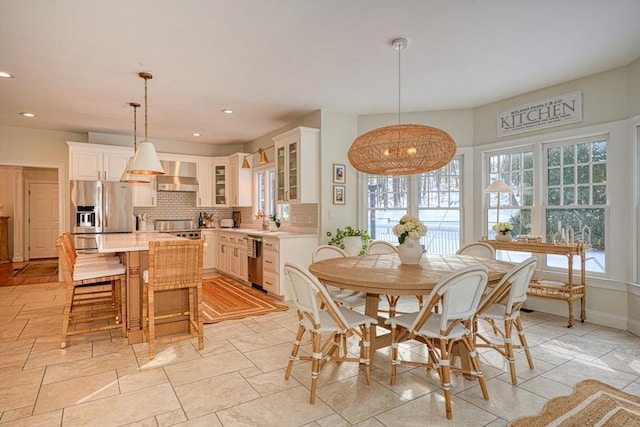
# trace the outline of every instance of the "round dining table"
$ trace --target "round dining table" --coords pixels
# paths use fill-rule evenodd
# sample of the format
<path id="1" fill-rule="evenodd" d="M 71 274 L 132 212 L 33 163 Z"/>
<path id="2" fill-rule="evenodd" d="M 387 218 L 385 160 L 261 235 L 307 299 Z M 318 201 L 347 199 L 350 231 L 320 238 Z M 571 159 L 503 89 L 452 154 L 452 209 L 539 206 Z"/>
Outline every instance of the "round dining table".
<path id="1" fill-rule="evenodd" d="M 379 305 L 380 295 L 428 295 L 439 280 L 448 274 L 468 266 L 481 264 L 488 268 L 488 285 L 497 283 L 515 265 L 509 262 L 466 255 L 434 254 L 423 254 L 419 264 L 411 265 L 402 264 L 397 254 L 378 254 L 372 255 L 333 258 L 312 263 L 308 270 L 323 283 L 337 287 L 366 293 L 365 314 L 378 319 L 378 327 L 384 327 L 384 317 L 379 316 Z M 390 333 L 378 334 L 376 326 L 371 327 L 371 346 L 373 350 L 390 345 Z"/>

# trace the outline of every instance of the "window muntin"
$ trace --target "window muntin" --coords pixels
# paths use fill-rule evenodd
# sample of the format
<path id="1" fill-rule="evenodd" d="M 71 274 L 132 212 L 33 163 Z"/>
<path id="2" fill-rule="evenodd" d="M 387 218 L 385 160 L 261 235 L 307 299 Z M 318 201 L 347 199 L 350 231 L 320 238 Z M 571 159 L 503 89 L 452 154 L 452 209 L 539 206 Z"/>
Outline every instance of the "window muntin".
<path id="1" fill-rule="evenodd" d="M 410 213 L 417 216 L 428 228 L 427 234 L 420 239 L 425 251 L 432 253 L 455 253 L 460 246 L 461 240 L 462 196 L 461 157 L 457 156 L 447 165 L 439 170 L 408 176 L 383 176 L 367 175 L 366 181 L 367 187 L 367 229 L 373 239 L 387 241 L 397 244 L 397 237 L 393 234 L 392 229 L 404 214 Z"/>

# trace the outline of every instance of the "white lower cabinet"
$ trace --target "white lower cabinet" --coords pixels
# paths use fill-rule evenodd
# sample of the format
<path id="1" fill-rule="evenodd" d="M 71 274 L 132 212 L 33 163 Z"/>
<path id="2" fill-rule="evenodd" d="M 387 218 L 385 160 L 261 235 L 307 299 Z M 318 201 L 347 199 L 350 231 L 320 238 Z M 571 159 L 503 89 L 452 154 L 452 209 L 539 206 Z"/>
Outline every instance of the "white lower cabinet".
<path id="1" fill-rule="evenodd" d="M 230 256 L 229 239 L 228 235 L 220 233 L 218 237 L 217 248 L 218 246 L 218 262 L 217 269 L 225 273 L 229 273 Z"/>
<path id="2" fill-rule="evenodd" d="M 281 295 L 280 291 L 279 280 L 279 239 L 263 239 L 263 289 L 269 292 L 277 295 Z"/>
<path id="3" fill-rule="evenodd" d="M 206 270 L 213 269 L 217 267 L 216 259 L 217 247 L 216 238 L 216 233 L 213 231 L 206 231 L 202 230 L 201 234 L 203 242 L 203 269 Z"/>
<path id="4" fill-rule="evenodd" d="M 229 274 L 240 280 L 247 281 L 248 277 L 247 243 L 246 235 L 241 237 L 230 237 L 229 240 L 230 253 Z"/>
<path id="5" fill-rule="evenodd" d="M 217 249 L 218 262 L 216 268 L 220 271 L 232 277 L 242 281 L 247 281 L 248 277 L 247 248 L 247 243 L 246 236 L 236 233 L 230 233 L 218 232 Z"/>
<path id="6" fill-rule="evenodd" d="M 298 264 L 305 268 L 311 264 L 313 252 L 318 244 L 318 236 L 288 236 L 280 238 L 263 236 L 263 289 L 273 294 L 284 297 L 284 300 L 289 300 L 293 297 L 285 285 L 284 268 L 285 262 L 290 261 Z"/>

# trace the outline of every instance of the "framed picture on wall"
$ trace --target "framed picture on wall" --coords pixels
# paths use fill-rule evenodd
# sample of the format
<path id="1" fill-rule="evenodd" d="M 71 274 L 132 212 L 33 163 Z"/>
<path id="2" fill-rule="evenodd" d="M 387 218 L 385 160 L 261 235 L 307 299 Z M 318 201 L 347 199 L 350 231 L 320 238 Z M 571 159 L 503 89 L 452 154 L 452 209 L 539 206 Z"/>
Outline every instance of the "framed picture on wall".
<path id="1" fill-rule="evenodd" d="M 333 164 L 333 183 L 336 184 L 344 184 L 346 181 L 345 169 L 345 165 L 343 164 Z"/>
<path id="2" fill-rule="evenodd" d="M 340 205 L 344 205 L 345 203 L 345 195 L 346 187 L 341 185 L 334 185 L 333 188 L 333 204 Z"/>

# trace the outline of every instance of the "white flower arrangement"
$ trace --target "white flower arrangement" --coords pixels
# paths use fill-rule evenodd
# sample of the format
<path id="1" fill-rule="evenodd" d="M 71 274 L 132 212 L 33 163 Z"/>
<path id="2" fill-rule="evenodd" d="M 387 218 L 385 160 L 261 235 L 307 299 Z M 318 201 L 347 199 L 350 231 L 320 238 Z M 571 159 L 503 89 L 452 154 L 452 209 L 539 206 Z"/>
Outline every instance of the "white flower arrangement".
<path id="1" fill-rule="evenodd" d="M 406 238 L 418 240 L 427 233 L 427 227 L 416 217 L 412 215 L 404 215 L 400 220 L 398 224 L 393 227 L 393 231 L 394 235 L 398 236 L 398 240 L 400 244 L 403 244 Z"/>
<path id="2" fill-rule="evenodd" d="M 507 222 L 499 222 L 499 223 L 493 226 L 493 230 L 501 234 L 505 235 L 511 232 L 514 228 L 512 224 Z"/>

